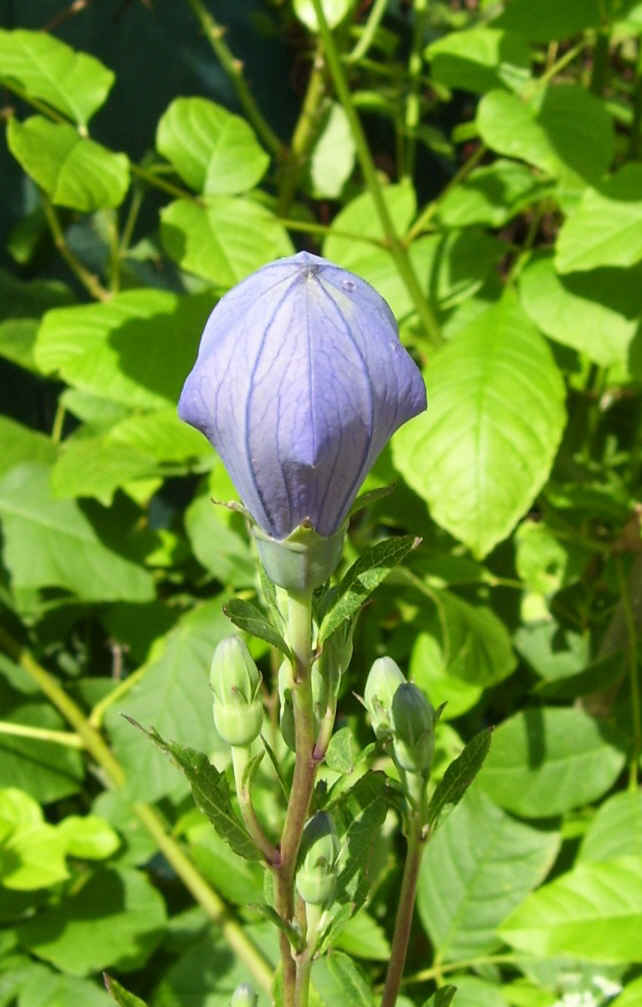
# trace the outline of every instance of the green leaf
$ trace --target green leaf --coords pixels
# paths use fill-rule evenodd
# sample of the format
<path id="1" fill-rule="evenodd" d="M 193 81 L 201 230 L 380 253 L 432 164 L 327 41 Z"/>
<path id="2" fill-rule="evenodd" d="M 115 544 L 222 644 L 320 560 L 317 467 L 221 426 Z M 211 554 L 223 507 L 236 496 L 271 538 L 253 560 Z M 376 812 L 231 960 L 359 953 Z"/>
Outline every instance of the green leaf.
<path id="1" fill-rule="evenodd" d="M 274 215 L 262 205 L 249 199 L 212 196 L 205 207 L 184 199 L 176 200 L 161 210 L 161 240 L 168 255 L 178 263 L 181 268 L 209 280 L 218 288 L 226 289 L 234 285 L 260 267 L 276 258 L 292 254 L 293 247 L 285 230 Z"/>
<path id="2" fill-rule="evenodd" d="M 601 0 L 567 0 L 562 4 L 552 0 L 537 0 L 536 5 L 529 0 L 512 0 L 493 25 L 518 32 L 533 41 L 546 42 L 553 40 L 561 41 L 578 34 L 586 28 L 600 26 L 604 15 Z"/>
<path id="3" fill-rule="evenodd" d="M 365 551 L 362 555 L 349 569 L 340 582 L 332 599 L 332 605 L 325 613 L 319 631 L 319 645 L 326 641 L 342 623 L 356 615 L 364 603 L 373 592 L 385 579 L 394 567 L 401 563 L 407 554 L 419 544 L 421 540 L 409 535 L 383 540 Z"/>
<path id="4" fill-rule="evenodd" d="M 36 369 L 33 352 L 39 321 L 43 313 L 50 308 L 73 302 L 73 296 L 68 287 L 58 281 L 44 280 L 23 281 L 0 269 L 0 325 L 0 355 L 25 368 L 32 370 Z"/>
<path id="5" fill-rule="evenodd" d="M 69 815 L 58 826 L 57 831 L 65 839 L 67 855 L 83 859 L 104 859 L 111 856 L 120 846 L 120 839 L 116 833 L 105 820 L 95 815 L 80 816 L 76 815 Z"/>
<path id="6" fill-rule="evenodd" d="M 78 976 L 83 976 L 109 966 L 124 971 L 134 970 L 142 966 L 161 939 L 166 919 L 165 907 L 161 895 L 142 872 L 131 870 L 102 870 L 93 874 L 56 904 L 44 910 L 18 928 L 21 943 L 38 957 L 49 961 L 62 971 Z M 91 940 L 87 939 L 88 927 L 91 932 Z"/>
<path id="7" fill-rule="evenodd" d="M 56 495 L 64 497 L 94 496 L 109 505 L 117 487 L 126 486 L 131 480 L 163 477 L 166 473 L 166 467 L 171 465 L 170 474 L 177 474 L 176 466 L 179 470 L 213 463 L 215 457 L 210 446 L 200 433 L 180 420 L 174 406 L 146 414 L 134 414 L 118 422 L 99 436 L 89 437 L 78 434 L 67 439 L 61 447 L 60 456 L 52 472 L 52 486 Z"/>
<path id="8" fill-rule="evenodd" d="M 483 142 L 499 154 L 527 161 L 553 177 L 575 186 L 583 180 L 597 180 L 608 168 L 614 155 L 614 131 L 611 118 L 603 102 L 581 86 L 572 84 L 559 84 L 540 89 L 529 102 L 507 91 L 497 90 L 486 93 L 478 105 L 476 123 Z"/>
<path id="9" fill-rule="evenodd" d="M 139 728 L 163 751 L 169 755 L 188 780 L 196 804 L 207 817 L 218 833 L 230 846 L 236 854 L 249 860 L 261 858 L 259 854 L 241 822 L 237 817 L 232 806 L 230 789 L 225 774 L 218 771 L 210 762 L 207 755 L 192 748 L 173 742 L 164 740 L 153 727 L 147 730 L 131 718 L 126 717 L 132 724 Z"/>
<path id="10" fill-rule="evenodd" d="M 27 427 L 6 416 L 0 416 L 0 441 L 2 445 L 2 453 L 0 457 L 0 474 L 3 474 L 22 462 L 32 462 L 46 464 L 53 462 L 56 456 L 56 447 L 50 438 L 43 434 Z"/>
<path id="11" fill-rule="evenodd" d="M 352 911 L 362 905 L 367 897 L 369 888 L 369 875 L 368 866 L 373 854 L 373 836 L 377 835 L 391 803 L 391 793 L 386 775 L 381 772 L 367 772 L 348 790 L 332 801 L 328 808 L 341 840 L 341 853 L 338 865 L 337 900 L 339 904 L 350 903 Z"/>
<path id="12" fill-rule="evenodd" d="M 213 503 L 211 492 L 207 492 L 195 497 L 185 511 L 185 527 L 194 556 L 208 571 L 228 587 L 246 587 L 255 583 L 256 565 L 247 541 L 240 532 L 234 519 L 240 517 Z M 210 486 L 215 480 L 229 479 L 221 463 L 216 465 Z M 213 492 L 216 499 L 226 498 L 219 493 Z"/>
<path id="13" fill-rule="evenodd" d="M 106 988 L 114 1001 L 121 1007 L 146 1007 L 145 1002 L 137 996 L 129 992 L 119 983 L 114 979 L 105 973 L 104 978 Z"/>
<path id="14" fill-rule="evenodd" d="M 540 200 L 551 191 L 551 185 L 538 178 L 529 167 L 519 162 L 499 158 L 491 165 L 478 168 L 471 172 L 465 180 L 447 191 L 439 203 L 437 218 L 443 226 L 455 228 L 479 224 L 499 228 L 528 206 Z"/>
<path id="15" fill-rule="evenodd" d="M 390 944 L 384 930 L 365 910 L 361 910 L 347 921 L 334 933 L 331 944 L 350 955 L 374 961 L 388 961 L 391 952 Z"/>
<path id="16" fill-rule="evenodd" d="M 480 94 L 502 86 L 519 91 L 529 79 L 531 57 L 529 44 L 521 37 L 493 27 L 480 26 L 469 29 L 454 31 L 429 44 L 424 51 L 425 58 L 430 61 L 433 78 L 443 85 Z"/>
<path id="17" fill-rule="evenodd" d="M 255 859 L 249 860 L 235 853 L 225 840 L 221 838 L 208 821 L 201 818 L 199 822 L 186 828 L 185 833 L 190 845 L 190 856 L 205 878 L 209 880 L 221 896 L 232 904 L 246 906 L 263 902 L 263 867 Z"/>
<path id="18" fill-rule="evenodd" d="M 459 803 L 479 772 L 487 756 L 491 744 L 492 728 L 486 728 L 474 736 L 467 744 L 459 756 L 447 767 L 430 800 L 427 813 L 427 821 L 433 831 L 438 827 L 440 817 L 446 808 L 451 809 Z"/>
<path id="19" fill-rule="evenodd" d="M 117 294 L 107 302 L 52 310 L 44 316 L 38 335 L 35 351 L 37 365 L 45 373 L 57 372 L 65 381 L 86 392 L 121 403 L 131 408 L 156 409 L 175 404 L 186 376 L 193 364 L 203 326 L 212 307 L 211 293 L 181 297 L 168 292 L 151 289 L 139 289 Z"/>
<path id="20" fill-rule="evenodd" d="M 0 78 L 10 86 L 15 80 L 28 97 L 40 99 L 83 126 L 105 100 L 115 78 L 114 73 L 93 56 L 76 51 L 48 32 L 17 29 L 13 30 L 0 30 Z"/>
<path id="21" fill-rule="evenodd" d="M 183 180 L 194 189 L 207 195 L 233 195 L 247 191 L 258 183 L 267 169 L 269 158 L 260 146 L 252 129 L 245 119 L 232 114 L 220 105 L 201 97 L 180 97 L 173 100 L 159 120 L 156 135 L 156 147 L 172 164 Z"/>
<path id="22" fill-rule="evenodd" d="M 290 650 L 279 632 L 260 610 L 254 605 L 239 598 L 233 598 L 225 605 L 224 612 L 233 624 L 252 635 L 264 640 L 282 652 L 286 657 L 290 657 Z"/>
<path id="23" fill-rule="evenodd" d="M 627 964 L 642 961 L 642 947 L 639 936 L 642 926 L 642 860 L 638 857 L 624 857 L 605 863 L 583 863 L 530 895 L 503 923 L 499 931 L 501 938 L 514 947 L 540 956 L 571 955 L 598 962 Z"/>
<path id="24" fill-rule="evenodd" d="M 584 836 L 577 857 L 578 861 L 603 862 L 617 859 L 624 856 L 636 856 L 642 860 L 642 793 L 638 790 L 619 793 L 612 796 L 599 807 Z"/>
<path id="25" fill-rule="evenodd" d="M 597 799 L 611 787 L 621 772 L 625 761 L 622 740 L 612 729 L 577 708 L 544 708 L 527 709 L 512 716 L 495 730 L 491 750 L 479 778 L 479 785 L 490 797 L 503 807 L 525 817 L 545 817 L 564 812 Z"/>
<path id="26" fill-rule="evenodd" d="M 158 732 L 212 753 L 228 753 L 228 747 L 216 734 L 212 720 L 212 703 L 208 674 L 214 648 L 221 639 L 229 635 L 229 625 L 222 611 L 222 600 L 218 598 L 198 606 L 182 618 L 163 640 L 157 642 L 145 672 L 121 702 L 111 707 L 107 714 L 106 721 L 117 757 L 127 772 L 127 794 L 133 800 L 154 800 L 176 789 L 182 782 L 175 768 L 167 758 L 128 724 L 121 715 L 122 711 L 143 724 L 153 724 Z"/>
<path id="27" fill-rule="evenodd" d="M 126 154 L 112 152 L 102 145 L 81 136 L 71 125 L 51 122 L 40 116 L 32 116 L 22 124 L 14 117 L 10 119 L 7 129 L 8 146 L 25 171 L 45 190 L 55 204 L 87 212 L 120 205 L 129 187 L 129 163 Z"/>
<path id="28" fill-rule="evenodd" d="M 205 937 L 189 947 L 162 975 L 154 993 L 154 1007 L 186 1007 L 190 1004 L 206 1007 L 228 1007 L 234 991 L 238 985 L 248 980 L 247 968 L 234 952 L 221 934 L 220 928 L 214 927 Z M 243 927 L 249 939 L 264 951 L 268 950 L 268 957 L 276 963 L 278 951 L 275 941 L 275 929 L 271 923 L 261 923 Z M 273 1002 L 263 990 L 258 990 L 259 1007 L 266 1007 Z"/>
<path id="29" fill-rule="evenodd" d="M 92 981 L 56 973 L 37 963 L 33 963 L 34 967 L 31 974 L 22 987 L 19 1000 L 20 1007 L 63 1007 L 67 1004 L 77 1004 L 83 1007 L 112 1007 L 109 996 Z"/>
<path id="30" fill-rule="evenodd" d="M 333 735 L 327 749 L 324 762 L 328 769 L 341 774 L 348 774 L 354 769 L 360 753 L 358 745 L 351 728 L 346 726 L 338 729 Z"/>
<path id="31" fill-rule="evenodd" d="M 69 876 L 65 861 L 66 843 L 59 830 L 45 822 L 39 804 L 21 790 L 11 787 L 0 791 L 0 885 L 10 889 L 26 891 L 42 888 L 55 884 Z"/>
<path id="32" fill-rule="evenodd" d="M 590 188 L 585 191 L 576 210 L 567 217 L 560 230 L 557 243 L 556 266 L 561 273 L 594 269 L 604 266 L 630 267 L 636 264 L 642 257 L 642 165 L 633 163 L 625 165 L 607 182 L 594 189 Z"/>
<path id="33" fill-rule="evenodd" d="M 392 445 L 394 463 L 412 488 L 428 501 L 434 520 L 470 547 L 479 559 L 506 537 L 546 482 L 564 426 L 564 384 L 545 340 L 526 317 L 513 294 L 507 293 L 500 302 L 486 311 L 435 354 L 426 374 L 431 408 L 395 434 Z"/>
<path id="34" fill-rule="evenodd" d="M 330 28 L 336 27 L 354 6 L 356 0 L 321 0 L 323 12 Z M 314 5 L 311 0 L 293 0 L 293 7 L 297 16 L 309 31 L 316 32 L 318 28 Z"/>
<path id="35" fill-rule="evenodd" d="M 456 990 L 456 997 L 454 1001 L 454 1007 L 508 1007 L 508 1002 L 502 994 L 502 987 L 493 982 L 466 974 L 452 974 L 448 975 L 453 982 L 452 990 Z"/>
<path id="36" fill-rule="evenodd" d="M 441 987 L 424 1002 L 423 1007 L 449 1007 L 457 991 L 457 987 L 449 984 Z"/>
<path id="37" fill-rule="evenodd" d="M 408 676 L 430 699 L 435 708 L 445 705 L 440 719 L 453 719 L 475 706 L 483 692 L 483 686 L 470 683 L 449 673 L 440 640 L 440 625 L 436 614 L 428 619 L 429 630 L 418 633 L 414 640 L 408 671 Z"/>
<path id="38" fill-rule="evenodd" d="M 318 199 L 338 199 L 354 167 L 356 149 L 346 114 L 342 106 L 336 102 L 329 101 L 324 108 L 317 130 L 318 134 L 312 147 L 306 169 L 308 187 L 313 198 Z"/>
<path id="39" fill-rule="evenodd" d="M 347 955 L 340 951 L 334 951 L 319 959 L 312 965 L 311 980 L 311 1003 L 316 1007 L 335 1007 L 340 1004 L 344 1007 L 374 1007 L 374 997 L 369 984 L 357 967 Z"/>
<path id="40" fill-rule="evenodd" d="M 154 597 L 154 584 L 151 575 L 126 555 L 115 551 L 104 543 L 100 528 L 95 527 L 78 505 L 71 501 L 57 499 L 52 495 L 49 482 L 49 471 L 44 465 L 24 463 L 13 468 L 0 481 L 0 511 L 4 532 L 4 557 L 15 588 L 56 586 L 64 588 L 87 600 L 97 601 L 118 600 L 147 601 Z"/>
<path id="41" fill-rule="evenodd" d="M 116 866 L 121 867 L 140 866 L 147 863 L 157 850 L 156 843 L 133 810 L 131 802 L 123 792 L 111 790 L 102 792 L 93 803 L 91 811 L 104 818 L 116 829 L 121 840 L 121 845 L 114 860 Z"/>
<path id="42" fill-rule="evenodd" d="M 642 975 L 626 985 L 617 999 L 611 1002 L 613 1007 L 638 1007 L 642 1001 Z"/>
<path id="43" fill-rule="evenodd" d="M 489 952 L 499 946 L 496 928 L 511 910 L 522 902 L 527 893 L 545 878 L 556 856 L 559 846 L 559 834 L 554 831 L 536 829 L 516 821 L 498 808 L 475 786 L 447 819 L 430 844 L 428 852 L 422 863 L 418 885 L 418 911 L 424 926 L 440 956 L 450 961 L 475 957 Z"/>
<path id="44" fill-rule="evenodd" d="M 520 296 L 523 307 L 530 318 L 548 336 L 587 355 L 590 360 L 603 367 L 615 364 L 626 366 L 631 344 L 638 327 L 639 290 L 642 283 L 642 266 L 626 269 L 603 268 L 562 276 L 556 273 L 552 255 L 544 253 L 535 256 L 520 274 Z"/>

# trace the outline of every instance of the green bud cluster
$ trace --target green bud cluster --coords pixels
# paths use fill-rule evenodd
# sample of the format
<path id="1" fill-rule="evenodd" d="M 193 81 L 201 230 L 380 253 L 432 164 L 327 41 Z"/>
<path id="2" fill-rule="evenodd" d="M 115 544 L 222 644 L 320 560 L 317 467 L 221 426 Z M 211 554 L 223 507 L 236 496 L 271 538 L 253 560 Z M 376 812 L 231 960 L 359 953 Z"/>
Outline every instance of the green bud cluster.
<path id="1" fill-rule="evenodd" d="M 296 889 L 305 903 L 320 906 L 328 905 L 334 898 L 337 880 L 337 862 L 339 850 L 338 840 L 330 816 L 324 812 L 318 812 L 307 822 L 303 832 L 300 854 L 300 864 L 296 876 Z"/>
<path id="2" fill-rule="evenodd" d="M 395 661 L 388 657 L 381 657 L 373 663 L 366 682 L 364 702 L 370 715 L 373 729 L 378 740 L 392 742 L 392 753 L 396 763 L 403 771 L 428 776 L 434 752 L 434 728 L 437 717 L 429 700 L 417 686 L 407 681 Z"/>
<path id="3" fill-rule="evenodd" d="M 229 745 L 237 747 L 248 747 L 260 733 L 263 716 L 263 708 L 261 696 L 261 675 L 243 640 L 236 635 L 221 640 L 215 650 L 211 664 L 210 683 L 214 696 L 213 713 L 216 730 Z"/>

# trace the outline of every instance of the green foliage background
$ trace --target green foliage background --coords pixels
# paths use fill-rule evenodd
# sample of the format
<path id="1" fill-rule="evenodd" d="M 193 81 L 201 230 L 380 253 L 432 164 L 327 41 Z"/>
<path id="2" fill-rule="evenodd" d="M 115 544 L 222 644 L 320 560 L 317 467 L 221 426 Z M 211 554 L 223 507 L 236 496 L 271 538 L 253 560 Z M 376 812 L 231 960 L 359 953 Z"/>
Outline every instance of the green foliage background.
<path id="1" fill-rule="evenodd" d="M 642 4 L 633 0 L 427 2 L 323 0 L 335 46 L 319 37 L 310 0 L 222 3 L 200 3 L 91 2 L 75 13 L 55 0 L 1 4 L 0 71 L 7 136 L 1 145 L 0 373 L 3 391 L 0 464 L 0 956 L 0 1007 L 111 1003 L 95 977 L 105 968 L 153 1007 L 222 1007 L 243 979 L 268 988 L 277 953 L 259 865 L 238 855 L 212 830 L 174 765 L 120 715 L 124 712 L 171 741 L 206 751 L 221 772 L 229 756 L 213 730 L 207 670 L 213 647 L 230 629 L 222 608 L 235 595 L 261 605 L 252 550 L 241 515 L 211 505 L 235 496 L 227 475 L 201 436 L 178 422 L 174 406 L 209 312 L 220 294 L 265 262 L 304 246 L 367 278 L 392 304 L 404 343 L 424 368 L 430 409 L 398 433 L 367 479 L 366 490 L 396 483 L 395 493 L 376 497 L 352 522 L 345 564 L 386 534 L 420 535 L 424 542 L 387 579 L 361 617 L 325 779 L 349 781 L 370 734 L 356 699 L 373 658 L 390 653 L 443 711 L 433 782 L 474 733 L 495 726 L 491 751 L 476 784 L 438 830 L 424 860 L 402 1004 L 446 1003 L 456 985 L 455 1007 L 543 1007 L 580 1002 L 631 1007 L 642 998 L 642 805 L 637 781 L 641 748 L 639 685 L 642 230 Z M 373 1004 L 384 973 L 404 847 L 391 811 L 373 849 L 368 903 L 333 936 L 329 954 L 313 970 L 313 1003 Z M 262 765 L 257 779 L 259 812 L 275 837 L 283 814 L 276 776 Z M 251 646 L 269 684 L 267 724 L 275 745 L 276 651 L 254 637 Z M 350 793 L 345 819 L 371 825 L 375 796 Z M 348 93 L 336 87 L 334 51 Z"/>

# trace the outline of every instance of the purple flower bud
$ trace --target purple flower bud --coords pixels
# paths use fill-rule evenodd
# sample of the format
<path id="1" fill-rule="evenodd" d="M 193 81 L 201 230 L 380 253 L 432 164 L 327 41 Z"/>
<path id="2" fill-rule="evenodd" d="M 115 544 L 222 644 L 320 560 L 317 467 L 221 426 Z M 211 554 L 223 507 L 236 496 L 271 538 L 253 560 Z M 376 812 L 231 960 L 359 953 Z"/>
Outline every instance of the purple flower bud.
<path id="1" fill-rule="evenodd" d="M 265 265 L 226 294 L 212 312 L 204 330 L 196 363 L 185 383 L 178 408 L 181 418 L 202 431 L 219 453 L 243 501 L 259 526 L 273 538 L 281 540 L 307 519 L 320 536 L 330 536 L 342 525 L 361 483 L 394 430 L 426 407 L 425 389 L 420 372 L 399 341 L 395 320 L 387 304 L 367 282 L 315 255 L 305 252 Z"/>

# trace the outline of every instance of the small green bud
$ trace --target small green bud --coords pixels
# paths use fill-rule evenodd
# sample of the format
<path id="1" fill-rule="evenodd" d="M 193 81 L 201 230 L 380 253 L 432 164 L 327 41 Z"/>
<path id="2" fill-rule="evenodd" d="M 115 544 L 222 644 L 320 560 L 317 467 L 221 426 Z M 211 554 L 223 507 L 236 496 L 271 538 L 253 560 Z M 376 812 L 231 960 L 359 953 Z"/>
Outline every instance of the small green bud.
<path id="1" fill-rule="evenodd" d="M 432 762 L 434 750 L 434 737 L 435 711 L 424 693 L 413 683 L 405 682 L 397 688 L 392 703 L 393 750 L 395 759 L 399 766 L 407 771 L 427 775 Z"/>
<path id="2" fill-rule="evenodd" d="M 246 747 L 254 741 L 260 732 L 263 718 L 263 710 L 260 692 L 262 678 L 243 640 L 237 636 L 231 636 L 219 642 L 213 656 L 210 674 L 210 682 L 214 695 L 213 711 L 215 726 L 222 739 L 232 746 Z"/>
<path id="3" fill-rule="evenodd" d="M 405 683 L 405 677 L 394 660 L 389 657 L 383 657 L 375 660 L 368 675 L 365 688 L 364 701 L 371 718 L 371 723 L 377 739 L 382 740 L 390 736 L 392 732 L 391 709 L 394 695 L 399 686 Z"/>
<path id="4" fill-rule="evenodd" d="M 316 905 L 325 905 L 332 901 L 335 892 L 337 876 L 336 865 L 339 849 L 338 841 L 331 818 L 326 812 L 317 812 L 306 824 L 303 834 L 300 855 L 300 866 L 296 875 L 296 888 L 304 902 Z"/>
<path id="5" fill-rule="evenodd" d="M 292 751 L 296 751 L 295 738 L 295 728 L 292 696 L 293 680 L 293 674 L 290 661 L 286 660 L 281 663 L 278 674 L 278 688 L 280 704 L 280 728 L 282 736 L 288 748 Z"/>
<path id="6" fill-rule="evenodd" d="M 242 983 L 235 990 L 230 1003 L 230 1007 L 256 1007 L 258 1000 L 258 996 L 252 989 L 250 985 L 246 983 Z"/>

